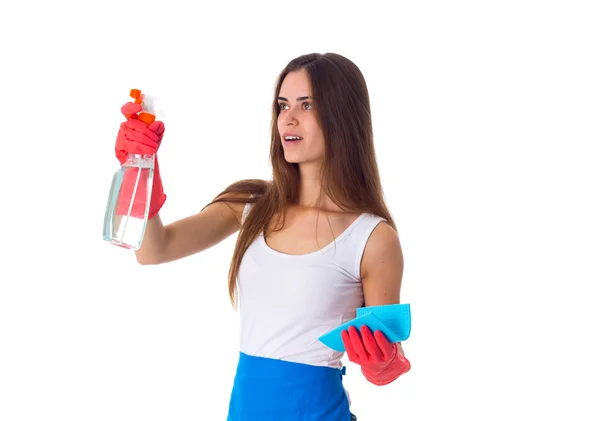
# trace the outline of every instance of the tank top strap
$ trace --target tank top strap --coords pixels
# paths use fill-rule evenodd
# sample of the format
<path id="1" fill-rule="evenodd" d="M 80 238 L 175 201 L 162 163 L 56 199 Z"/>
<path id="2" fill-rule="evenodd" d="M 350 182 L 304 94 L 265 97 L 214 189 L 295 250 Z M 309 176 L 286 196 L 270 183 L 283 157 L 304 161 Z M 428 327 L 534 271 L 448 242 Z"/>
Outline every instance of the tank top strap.
<path id="1" fill-rule="evenodd" d="M 252 203 L 247 203 L 244 207 L 243 212 L 241 218 L 241 224 L 243 224 L 249 212 L 252 205 Z"/>
<path id="2" fill-rule="evenodd" d="M 241 218 L 241 224 L 243 224 L 250 210 L 253 205 L 253 203 L 249 202 L 250 203 L 246 203 L 243 210 Z M 255 195 L 251 195 L 250 198 L 253 198 L 254 196 Z"/>
<path id="3" fill-rule="evenodd" d="M 351 250 L 348 254 L 349 261 L 346 262 L 353 275 L 357 281 L 361 279 L 360 272 L 360 268 L 364 252 L 369 239 L 374 230 L 381 222 L 386 220 L 380 216 L 364 213 L 358 218 L 360 218 L 349 233 L 346 239 L 347 248 Z"/>

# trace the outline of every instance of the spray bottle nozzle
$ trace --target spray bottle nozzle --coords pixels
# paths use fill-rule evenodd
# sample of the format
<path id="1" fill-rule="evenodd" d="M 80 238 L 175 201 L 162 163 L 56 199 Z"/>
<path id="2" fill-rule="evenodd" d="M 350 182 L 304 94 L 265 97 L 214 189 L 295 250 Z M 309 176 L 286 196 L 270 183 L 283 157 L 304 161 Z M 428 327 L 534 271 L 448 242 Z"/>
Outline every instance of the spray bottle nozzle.
<path id="1" fill-rule="evenodd" d="M 156 117 L 153 113 L 149 112 L 143 112 L 138 113 L 138 119 L 148 125 L 155 121 Z M 130 93 L 130 97 L 131 97 L 136 101 L 133 101 L 137 104 L 148 105 L 144 103 L 144 94 L 138 89 L 131 89 Z"/>

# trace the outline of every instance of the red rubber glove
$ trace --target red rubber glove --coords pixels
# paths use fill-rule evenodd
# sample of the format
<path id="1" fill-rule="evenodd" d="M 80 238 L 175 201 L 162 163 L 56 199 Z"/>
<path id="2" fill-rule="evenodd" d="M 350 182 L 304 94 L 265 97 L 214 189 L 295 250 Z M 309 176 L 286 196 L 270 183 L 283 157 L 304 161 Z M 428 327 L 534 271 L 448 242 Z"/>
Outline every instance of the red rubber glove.
<path id="1" fill-rule="evenodd" d="M 161 121 L 155 121 L 148 125 L 137 119 L 137 114 L 143 109 L 140 104 L 128 102 L 120 110 L 127 119 L 120 126 L 115 145 L 115 154 L 121 165 L 125 162 L 129 153 L 151 155 L 157 152 L 162 140 L 165 128 Z M 148 218 L 151 218 L 157 214 L 166 200 L 166 196 L 164 192 L 159 170 L 158 159 L 156 158 L 154 164 L 154 172 L 150 206 Z M 145 207 L 145 190 L 146 186 L 144 177 L 140 177 L 140 181 L 137 188 L 137 192 L 131 213 L 134 217 L 143 218 Z M 124 198 L 131 197 L 136 179 L 136 171 L 127 171 L 123 180 L 120 196 Z M 120 215 L 128 214 L 128 200 L 119 200 L 116 212 Z"/>
<path id="2" fill-rule="evenodd" d="M 402 354 L 398 345 L 394 343 L 390 343 L 382 332 L 377 329 L 373 335 L 370 330 L 365 324 L 361 328 L 360 333 L 354 326 L 350 326 L 348 330 L 342 330 L 342 338 L 349 360 L 361 366 L 361 370 L 366 379 L 373 384 L 380 386 L 388 384 L 395 380 L 403 374 L 409 371 L 411 367 L 410 363 Z"/>

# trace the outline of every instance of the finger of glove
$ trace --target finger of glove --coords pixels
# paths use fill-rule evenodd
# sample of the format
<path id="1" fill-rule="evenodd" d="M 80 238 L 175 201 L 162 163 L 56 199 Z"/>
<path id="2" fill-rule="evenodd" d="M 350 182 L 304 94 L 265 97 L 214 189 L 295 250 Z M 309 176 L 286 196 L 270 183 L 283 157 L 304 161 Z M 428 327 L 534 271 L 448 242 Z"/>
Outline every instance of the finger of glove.
<path id="1" fill-rule="evenodd" d="M 346 330 L 342 330 L 341 334 L 343 343 L 348 357 L 350 361 L 355 362 L 359 361 L 358 360 L 358 356 L 355 351 L 353 347 L 352 342 L 348 333 Z"/>
<path id="2" fill-rule="evenodd" d="M 148 126 L 149 130 L 153 131 L 158 137 L 159 139 L 164 134 L 165 128 L 165 127 L 162 121 L 155 121 Z"/>
<path id="3" fill-rule="evenodd" d="M 380 349 L 371 331 L 367 325 L 363 325 L 360 331 L 363 342 L 367 352 L 371 356 L 371 360 L 375 361 L 380 362 L 384 360 L 384 355 Z"/>
<path id="4" fill-rule="evenodd" d="M 350 326 L 348 330 L 349 330 L 349 335 L 352 342 L 353 348 L 358 356 L 358 358 L 364 361 L 368 361 L 368 354 L 365 348 L 361 337 L 358 330 L 354 326 Z"/>
<path id="5" fill-rule="evenodd" d="M 131 132 L 135 132 L 139 133 L 146 137 L 157 145 L 159 141 L 159 137 L 154 131 L 150 130 L 148 126 L 143 122 L 136 119 L 129 119 L 124 124 L 127 130 L 126 133 Z"/>
<path id="6" fill-rule="evenodd" d="M 388 360 L 392 358 L 397 351 L 397 346 L 393 343 L 392 343 L 387 339 L 382 331 L 376 330 L 374 333 L 374 338 L 376 342 L 378 347 L 381 351 L 384 360 Z"/>
<path id="7" fill-rule="evenodd" d="M 129 145 L 124 145 L 125 148 L 130 148 L 134 147 L 133 144 L 142 145 L 148 150 L 153 151 L 150 153 L 155 153 L 158 148 L 158 144 L 154 141 L 143 134 L 138 132 L 129 130 L 129 131 L 124 132 L 124 135 L 126 142 Z"/>
<path id="8" fill-rule="evenodd" d="M 132 102 L 128 102 L 122 106 L 121 109 L 122 114 L 127 117 L 139 113 L 142 109 L 142 108 L 141 104 L 136 104 Z"/>

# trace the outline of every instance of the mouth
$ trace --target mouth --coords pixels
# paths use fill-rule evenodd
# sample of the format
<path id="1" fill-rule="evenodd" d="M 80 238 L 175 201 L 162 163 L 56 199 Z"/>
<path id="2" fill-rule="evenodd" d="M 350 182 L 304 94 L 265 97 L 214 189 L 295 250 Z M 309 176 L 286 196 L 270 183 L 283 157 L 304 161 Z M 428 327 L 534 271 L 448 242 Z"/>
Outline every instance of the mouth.
<path id="1" fill-rule="evenodd" d="M 287 144 L 292 144 L 297 143 L 303 140 L 303 138 L 298 136 L 284 136 L 283 139 L 286 145 Z"/>

